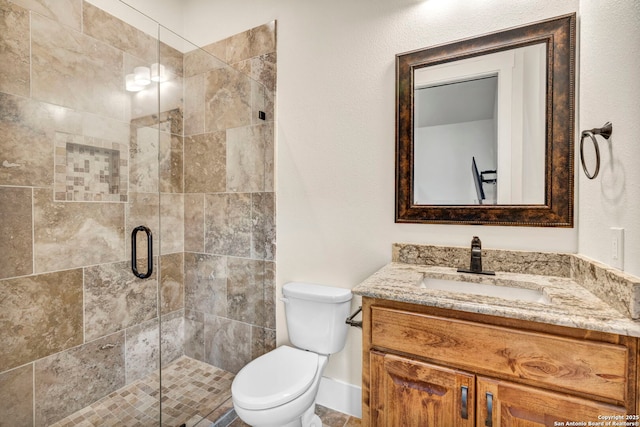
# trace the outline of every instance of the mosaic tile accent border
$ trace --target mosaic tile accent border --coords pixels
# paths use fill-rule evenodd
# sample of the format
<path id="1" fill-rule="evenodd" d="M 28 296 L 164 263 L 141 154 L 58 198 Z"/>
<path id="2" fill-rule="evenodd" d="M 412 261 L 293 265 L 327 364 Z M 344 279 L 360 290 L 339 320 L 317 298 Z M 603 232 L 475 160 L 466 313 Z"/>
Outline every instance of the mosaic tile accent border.
<path id="1" fill-rule="evenodd" d="M 55 139 L 55 201 L 88 201 L 127 202 L 128 174 L 128 147 L 124 144 L 72 134 L 57 132 Z"/>

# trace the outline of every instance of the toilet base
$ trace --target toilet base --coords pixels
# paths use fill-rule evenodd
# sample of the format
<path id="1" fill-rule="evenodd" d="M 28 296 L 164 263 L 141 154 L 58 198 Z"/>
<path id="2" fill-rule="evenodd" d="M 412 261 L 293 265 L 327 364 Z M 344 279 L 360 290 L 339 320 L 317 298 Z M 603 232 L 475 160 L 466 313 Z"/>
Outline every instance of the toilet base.
<path id="1" fill-rule="evenodd" d="M 306 410 L 302 415 L 289 422 L 285 424 L 280 423 L 276 424 L 249 424 L 253 427 L 322 427 L 322 422 L 318 415 L 315 414 L 315 402 L 311 407 Z M 241 420 L 242 418 L 245 423 L 253 421 L 252 416 L 249 420 L 245 412 L 241 410 L 239 415 L 237 409 L 236 413 Z M 240 416 L 242 413 L 246 418 L 244 419 Z"/>
<path id="2" fill-rule="evenodd" d="M 319 416 L 315 414 L 314 414 L 310 423 L 308 426 L 304 426 L 304 425 L 301 427 L 322 427 L 322 422 Z"/>
<path id="3" fill-rule="evenodd" d="M 315 402 L 302 416 L 300 420 L 301 422 L 301 427 L 322 427 L 322 423 L 318 415 L 315 414 Z"/>

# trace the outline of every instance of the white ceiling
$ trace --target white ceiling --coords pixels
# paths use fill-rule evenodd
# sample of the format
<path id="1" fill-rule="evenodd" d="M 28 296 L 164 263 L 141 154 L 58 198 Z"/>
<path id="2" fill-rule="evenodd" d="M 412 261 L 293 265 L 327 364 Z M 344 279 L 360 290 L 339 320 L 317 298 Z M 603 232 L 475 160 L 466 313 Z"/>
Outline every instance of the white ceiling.
<path id="1" fill-rule="evenodd" d="M 415 93 L 415 119 L 416 127 L 422 127 L 435 126 L 472 121 L 493 119 L 496 110 L 497 76 L 451 83 L 417 89 Z"/>

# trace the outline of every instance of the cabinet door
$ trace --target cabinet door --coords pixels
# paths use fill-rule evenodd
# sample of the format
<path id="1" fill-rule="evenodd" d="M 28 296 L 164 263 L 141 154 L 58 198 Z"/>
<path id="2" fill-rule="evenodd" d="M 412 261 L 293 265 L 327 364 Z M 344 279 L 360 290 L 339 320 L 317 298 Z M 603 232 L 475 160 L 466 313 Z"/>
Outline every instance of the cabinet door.
<path id="1" fill-rule="evenodd" d="M 572 425 L 567 422 L 584 422 L 587 426 L 589 421 L 594 422 L 603 422 L 597 416 L 618 415 L 625 415 L 625 408 L 538 389 L 500 380 L 477 377 L 477 400 L 478 400 L 476 425 L 490 427 L 531 427 Z"/>
<path id="2" fill-rule="evenodd" d="M 474 423 L 474 398 L 474 375 L 468 373 L 433 365 L 394 355 L 375 352 L 370 352 L 371 388 L 370 402 L 371 406 L 371 426 L 436 427 L 450 426 L 463 427 L 472 427 Z"/>

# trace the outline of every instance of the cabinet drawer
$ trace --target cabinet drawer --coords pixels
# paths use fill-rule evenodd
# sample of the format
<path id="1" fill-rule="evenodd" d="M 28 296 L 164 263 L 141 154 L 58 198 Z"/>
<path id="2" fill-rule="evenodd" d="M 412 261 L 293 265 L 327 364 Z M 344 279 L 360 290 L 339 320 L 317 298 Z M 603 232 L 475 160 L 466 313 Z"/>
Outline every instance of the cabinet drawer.
<path id="1" fill-rule="evenodd" d="M 530 380 L 542 385 L 547 385 L 619 401 L 625 401 L 627 388 L 629 351 L 625 346 L 612 344 L 566 338 L 465 321 L 443 318 L 404 311 L 373 306 L 371 313 L 371 341 L 373 346 L 416 355 L 435 361 L 476 372 Z"/>

